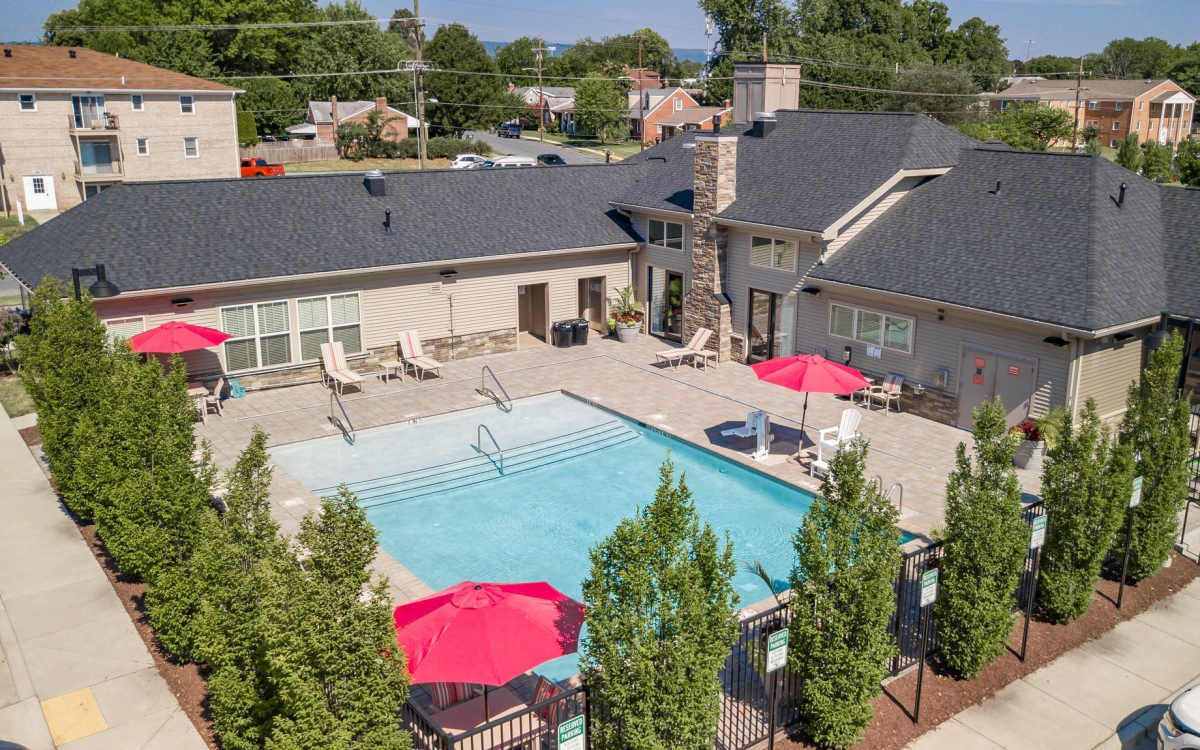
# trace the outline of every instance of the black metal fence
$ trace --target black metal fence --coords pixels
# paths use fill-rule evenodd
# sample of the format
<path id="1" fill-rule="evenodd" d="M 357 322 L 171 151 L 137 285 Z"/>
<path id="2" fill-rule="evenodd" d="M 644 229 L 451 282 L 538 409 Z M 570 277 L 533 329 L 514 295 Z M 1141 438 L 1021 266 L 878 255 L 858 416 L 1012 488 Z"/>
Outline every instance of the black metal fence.
<path id="1" fill-rule="evenodd" d="M 411 700 L 405 704 L 403 718 L 414 735 L 413 747 L 421 750 L 558 750 L 558 726 L 574 717 L 587 714 L 588 708 L 586 691 L 579 687 L 561 693 L 547 700 L 509 710 L 488 722 L 467 731 L 454 732 L 443 729 L 440 723 Z"/>
<path id="2" fill-rule="evenodd" d="M 773 673 L 766 672 L 766 639 L 769 634 L 787 627 L 790 621 L 790 608 L 783 604 L 741 620 L 739 637 L 727 659 L 720 676 L 723 690 L 721 715 L 719 720 L 716 747 L 720 750 L 739 750 L 766 740 L 769 734 L 769 713 L 772 696 L 776 702 L 776 726 L 786 726 L 798 720 L 799 679 L 785 668 Z"/>

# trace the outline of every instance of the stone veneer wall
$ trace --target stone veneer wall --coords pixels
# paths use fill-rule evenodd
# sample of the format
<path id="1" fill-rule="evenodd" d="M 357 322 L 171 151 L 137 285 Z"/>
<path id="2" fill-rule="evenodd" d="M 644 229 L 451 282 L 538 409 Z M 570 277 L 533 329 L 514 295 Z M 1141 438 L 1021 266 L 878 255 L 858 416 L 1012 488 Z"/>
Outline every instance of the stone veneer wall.
<path id="1" fill-rule="evenodd" d="M 730 359 L 736 362 L 745 362 L 745 337 L 741 334 L 731 334 Z"/>
<path id="2" fill-rule="evenodd" d="M 719 361 L 730 360 L 732 326 L 729 300 L 723 293 L 718 265 L 718 241 L 706 237 L 715 217 L 736 199 L 737 136 L 697 136 L 694 157 L 693 225 L 691 249 L 691 288 L 686 291 L 684 299 L 683 340 L 688 341 L 699 326 L 715 331 L 706 348 L 717 352 Z"/>
<path id="3" fill-rule="evenodd" d="M 910 384 L 906 383 L 902 386 L 901 407 L 903 411 L 951 426 L 957 426 L 958 421 L 959 403 L 957 395 L 953 393 L 931 388 L 926 388 L 921 396 L 917 396 Z"/>

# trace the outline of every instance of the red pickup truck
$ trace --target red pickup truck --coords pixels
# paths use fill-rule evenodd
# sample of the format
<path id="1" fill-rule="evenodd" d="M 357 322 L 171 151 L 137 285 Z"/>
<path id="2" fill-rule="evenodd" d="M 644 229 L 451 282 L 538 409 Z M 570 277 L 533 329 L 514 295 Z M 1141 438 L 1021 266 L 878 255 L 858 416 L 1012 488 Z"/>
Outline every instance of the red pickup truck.
<path id="1" fill-rule="evenodd" d="M 241 177 L 268 177 L 283 176 L 285 173 L 284 165 L 270 164 L 264 159 L 258 158 L 253 159 L 241 159 Z"/>

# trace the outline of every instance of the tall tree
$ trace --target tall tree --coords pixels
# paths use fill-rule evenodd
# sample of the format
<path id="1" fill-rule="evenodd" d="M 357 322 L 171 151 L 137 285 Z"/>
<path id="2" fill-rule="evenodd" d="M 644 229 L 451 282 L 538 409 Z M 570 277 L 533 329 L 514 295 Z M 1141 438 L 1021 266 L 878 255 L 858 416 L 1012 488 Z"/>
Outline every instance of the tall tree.
<path id="1" fill-rule="evenodd" d="M 795 12 L 785 0 L 699 0 L 699 8 L 712 18 L 721 55 L 714 59 L 715 67 L 710 68 L 710 75 L 716 78 L 733 77 L 732 60 L 758 60 L 762 44 L 762 36 L 766 35 L 768 55 L 795 54 L 801 28 L 796 24 Z M 710 80 L 706 90 L 706 95 L 710 103 L 732 98 L 732 80 Z"/>
<path id="2" fill-rule="evenodd" d="M 591 743 L 605 750 L 657 750 L 710 747 L 715 741 L 721 694 L 719 674 L 737 634 L 737 595 L 731 582 L 736 570 L 731 543 L 721 544 L 714 530 L 700 519 L 683 476 L 676 485 L 670 460 L 660 468 L 660 482 L 654 501 L 617 525 L 615 531 L 590 550 L 591 568 L 583 587 L 587 632 L 581 645 L 580 668 L 589 692 L 606 707 L 604 712 L 592 716 Z"/>
<path id="3" fill-rule="evenodd" d="M 953 68 L 937 66 L 930 66 L 905 70 L 895 79 L 898 90 L 948 94 L 968 95 L 978 93 L 978 89 L 971 75 L 965 71 Z M 893 95 L 887 107 L 896 111 L 927 112 L 943 123 L 955 125 L 967 120 L 978 100 L 966 96 L 934 96 Z"/>
<path id="4" fill-rule="evenodd" d="M 592 134 L 603 144 L 629 134 L 629 109 L 628 98 L 625 87 L 619 82 L 593 77 L 579 82 L 576 88 L 575 106 L 577 119 L 584 132 Z"/>
<path id="5" fill-rule="evenodd" d="M 1200 51 L 1185 54 L 1166 72 L 1166 76 L 1175 82 L 1195 96 L 1200 96 Z"/>
<path id="6" fill-rule="evenodd" d="M 999 78 L 1009 72 L 1010 67 L 1007 60 L 1008 52 L 1003 39 L 999 35 L 999 26 L 988 24 L 978 17 L 974 17 L 962 23 L 955 32 L 961 51 L 961 63 L 972 73 L 976 86 L 985 91 L 995 91 L 999 89 Z"/>
<path id="7" fill-rule="evenodd" d="M 500 72 L 508 76 L 505 80 L 517 86 L 527 86 L 536 85 L 537 77 L 529 70 L 536 68 L 537 62 L 535 48 L 539 46 L 538 40 L 525 35 L 499 48 L 495 54 L 496 63 Z M 548 69 L 548 62 L 544 57 L 543 62 L 544 68 Z"/>
<path id="8" fill-rule="evenodd" d="M 833 459 L 820 491 L 793 540 L 796 562 L 791 575 L 792 588 L 789 657 L 790 666 L 800 682 L 799 706 L 809 735 L 822 747 L 848 747 L 857 740 L 873 716 L 873 700 L 880 692 L 887 661 L 895 652 L 895 643 L 887 628 L 896 603 L 893 583 L 901 562 L 896 509 L 864 475 L 867 446 L 859 441 L 842 447 Z"/>
<path id="9" fill-rule="evenodd" d="M 1003 652 L 1013 624 L 1013 602 L 1026 554 L 1029 530 L 1021 517 L 1021 493 L 1013 464 L 1014 444 L 1005 427 L 1005 409 L 999 401 L 983 403 L 974 410 L 974 462 L 968 455 L 965 443 L 958 444 L 955 467 L 946 484 L 945 553 L 941 564 L 940 597 L 936 604 L 936 621 L 943 655 L 950 669 L 961 677 L 970 678 Z"/>
<path id="10" fill-rule="evenodd" d="M 507 93 L 504 81 L 496 64 L 482 43 L 461 24 L 449 24 L 439 28 L 425 49 L 425 57 L 435 68 L 458 71 L 453 73 L 432 72 L 424 76 L 424 84 L 429 96 L 439 101 L 427 108 L 427 117 L 438 130 L 458 132 L 471 129 L 487 129 L 518 116 L 524 105 L 515 97 Z"/>
<path id="11" fill-rule="evenodd" d="M 1141 172 L 1146 178 L 1161 182 L 1168 180 L 1170 175 L 1172 156 L 1171 145 L 1162 145 L 1153 140 L 1148 140 L 1141 144 L 1142 152 L 1142 161 Z"/>
<path id="12" fill-rule="evenodd" d="M 1116 78 L 1162 78 L 1181 54 L 1180 49 L 1159 38 L 1150 37 L 1140 40 L 1127 37 L 1111 41 L 1100 54 L 1105 66 L 1105 72 Z"/>
<path id="13" fill-rule="evenodd" d="M 1141 167 L 1143 157 L 1139 138 L 1136 133 L 1129 133 L 1121 142 L 1116 155 L 1116 163 L 1135 173 L 1139 171 Z"/>
<path id="14" fill-rule="evenodd" d="M 297 78 L 291 84 L 303 101 L 329 99 L 332 94 L 344 100 L 372 100 L 381 96 L 412 112 L 413 98 L 410 75 L 394 73 L 410 56 L 408 44 L 403 36 L 386 32 L 375 24 L 341 23 L 337 25 L 321 27 L 310 33 L 298 49 L 295 64 L 295 73 L 316 73 L 332 71 L 363 71 L 384 70 L 390 72 L 347 76 Z M 322 21 L 339 22 L 367 20 L 374 17 L 356 0 L 345 0 L 344 4 L 330 3 L 319 10 L 318 17 Z"/>
<path id="15" fill-rule="evenodd" d="M 1071 114 L 1066 110 L 1053 108 L 1039 103 L 1027 103 L 1025 104 L 1012 104 L 995 119 L 993 123 L 996 131 L 1004 141 L 1013 147 L 1026 150 L 1045 151 L 1057 141 L 1069 140 L 1072 136 L 1073 126 Z"/>

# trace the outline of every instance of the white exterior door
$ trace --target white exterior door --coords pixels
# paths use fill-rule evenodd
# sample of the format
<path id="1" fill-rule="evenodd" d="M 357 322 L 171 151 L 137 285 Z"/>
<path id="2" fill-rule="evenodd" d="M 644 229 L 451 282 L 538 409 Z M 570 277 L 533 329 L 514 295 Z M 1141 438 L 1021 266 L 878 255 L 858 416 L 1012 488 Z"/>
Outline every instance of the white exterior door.
<path id="1" fill-rule="evenodd" d="M 48 209 L 52 210 L 57 208 L 52 175 L 33 175 L 24 177 L 25 209 L 30 210 L 41 210 Z"/>

